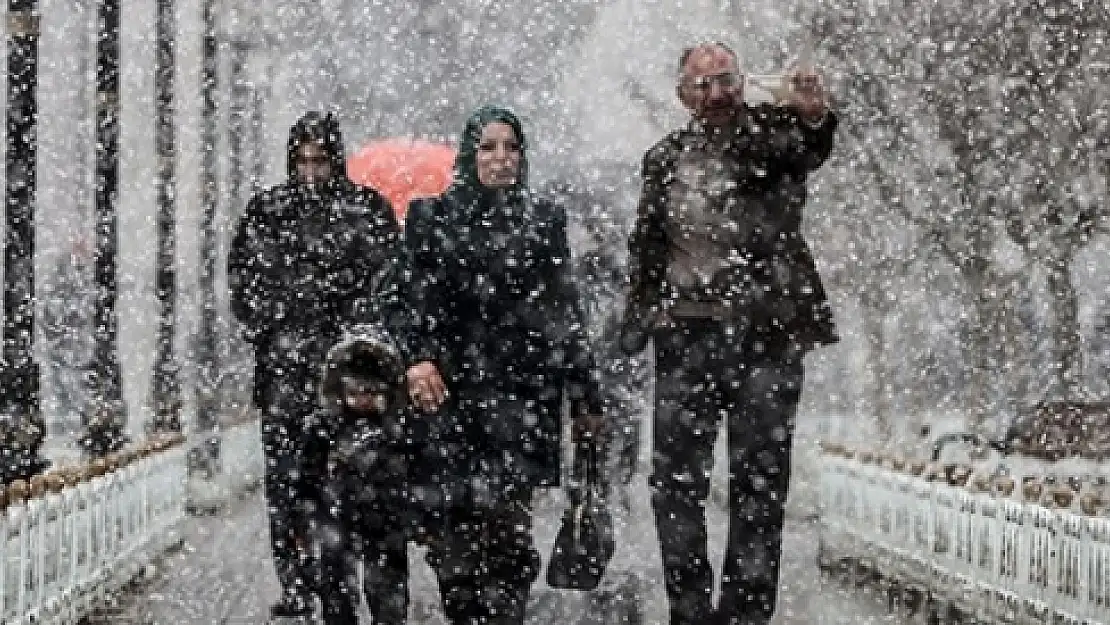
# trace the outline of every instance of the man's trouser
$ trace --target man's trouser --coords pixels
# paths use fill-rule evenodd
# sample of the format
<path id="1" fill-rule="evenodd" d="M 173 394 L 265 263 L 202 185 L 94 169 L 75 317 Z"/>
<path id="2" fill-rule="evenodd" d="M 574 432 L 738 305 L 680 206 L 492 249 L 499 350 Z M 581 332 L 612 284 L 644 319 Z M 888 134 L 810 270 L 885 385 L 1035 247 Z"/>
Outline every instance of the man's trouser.
<path id="1" fill-rule="evenodd" d="M 311 595 L 314 585 L 314 569 L 310 534 L 313 502 L 319 498 L 306 487 L 299 448 L 303 437 L 300 425 L 291 425 L 270 415 L 262 421 L 264 455 L 266 461 L 265 482 L 265 495 L 267 502 L 273 563 L 285 599 L 302 600 L 311 605 Z"/>
<path id="2" fill-rule="evenodd" d="M 794 421 L 803 375 L 800 355 L 787 356 L 781 347 L 770 346 L 725 323 L 708 320 L 680 319 L 655 334 L 656 364 L 656 392 L 652 499 L 659 536 L 672 625 L 703 623 L 712 612 L 710 597 L 714 582 L 707 547 L 705 504 L 709 492 L 713 449 L 722 417 L 726 420 L 729 458 L 729 528 L 718 611 L 719 622 L 744 625 L 769 623 L 775 609 L 785 500 L 788 490 Z"/>
<path id="3" fill-rule="evenodd" d="M 451 625 L 523 625 L 530 588 L 539 573 L 540 555 L 533 545 L 532 533 L 531 488 L 517 488 L 511 496 L 490 507 L 452 509 L 447 514 L 445 531 L 429 552 L 428 560 L 436 572 L 445 612 Z"/>

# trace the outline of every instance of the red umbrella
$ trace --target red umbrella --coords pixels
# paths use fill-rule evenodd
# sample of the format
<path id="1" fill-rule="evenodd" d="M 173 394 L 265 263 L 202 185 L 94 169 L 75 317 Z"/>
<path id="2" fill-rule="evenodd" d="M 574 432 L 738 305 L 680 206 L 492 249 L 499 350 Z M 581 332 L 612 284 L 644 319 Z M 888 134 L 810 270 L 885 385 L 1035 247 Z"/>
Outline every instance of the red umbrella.
<path id="1" fill-rule="evenodd" d="M 448 187 L 452 179 L 452 171 L 455 158 L 455 148 L 449 144 L 424 140 L 404 138 L 387 138 L 373 141 L 360 149 L 347 160 L 347 172 L 352 181 L 375 188 L 389 200 L 399 220 L 403 221 L 410 201 L 415 198 L 440 195 Z"/>

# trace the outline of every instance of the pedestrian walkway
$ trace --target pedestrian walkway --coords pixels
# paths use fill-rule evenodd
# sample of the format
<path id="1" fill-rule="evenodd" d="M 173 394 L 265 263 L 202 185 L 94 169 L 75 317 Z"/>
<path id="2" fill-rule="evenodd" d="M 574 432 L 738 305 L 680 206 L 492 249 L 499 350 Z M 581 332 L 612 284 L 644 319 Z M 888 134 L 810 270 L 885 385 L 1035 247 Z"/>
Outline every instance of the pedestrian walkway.
<path id="1" fill-rule="evenodd" d="M 279 589 L 269 559 L 265 505 L 260 493 L 255 491 L 217 515 L 192 518 L 181 549 L 164 557 L 116 610 L 90 625 L 117 623 L 126 625 L 265 624 L 269 604 L 275 600 Z M 631 511 L 615 508 L 619 547 L 601 589 L 594 593 L 559 591 L 547 587 L 541 578 L 534 588 L 529 609 L 529 625 L 569 624 L 582 625 L 666 625 L 666 604 L 647 490 L 641 478 L 630 491 Z M 796 519 L 789 522 L 785 538 L 780 611 L 775 625 L 822 625 L 895 624 L 902 621 L 888 613 L 883 602 L 863 589 L 850 588 L 822 576 L 815 565 L 817 534 L 812 521 Z M 434 580 L 423 558 L 423 549 L 413 546 L 410 556 L 413 579 L 411 621 L 415 625 L 445 625 Z M 542 553 L 549 553 L 564 502 L 560 491 L 550 491 L 536 499 L 537 541 Z M 724 512 L 710 510 L 711 540 L 719 554 L 723 540 Z"/>

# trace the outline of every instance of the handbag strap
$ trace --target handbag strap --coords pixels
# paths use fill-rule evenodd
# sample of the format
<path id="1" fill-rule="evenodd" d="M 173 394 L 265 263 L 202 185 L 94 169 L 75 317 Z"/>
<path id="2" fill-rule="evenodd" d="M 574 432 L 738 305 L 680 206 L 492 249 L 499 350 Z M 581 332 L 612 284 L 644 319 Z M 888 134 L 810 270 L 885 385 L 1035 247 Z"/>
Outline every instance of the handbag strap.
<path id="1" fill-rule="evenodd" d="M 576 444 L 574 463 L 575 477 L 581 481 L 586 490 L 601 485 L 598 447 L 594 441 L 588 439 L 580 441 Z"/>

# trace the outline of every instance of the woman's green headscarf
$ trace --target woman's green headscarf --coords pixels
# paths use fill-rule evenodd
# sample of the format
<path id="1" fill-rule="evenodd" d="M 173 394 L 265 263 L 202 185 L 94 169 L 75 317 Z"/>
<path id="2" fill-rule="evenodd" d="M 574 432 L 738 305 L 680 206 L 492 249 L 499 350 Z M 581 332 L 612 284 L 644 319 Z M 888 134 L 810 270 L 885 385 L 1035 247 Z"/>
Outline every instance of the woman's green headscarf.
<path id="1" fill-rule="evenodd" d="M 480 193 L 486 189 L 479 181 L 476 162 L 476 156 L 483 129 L 492 122 L 502 122 L 508 124 L 513 130 L 520 144 L 521 154 L 520 169 L 516 182 L 509 190 L 511 195 L 521 195 L 526 187 L 528 171 L 526 153 L 526 141 L 519 118 L 509 109 L 493 105 L 486 105 L 475 111 L 467 120 L 459 142 L 454 167 L 453 189 Z"/>

